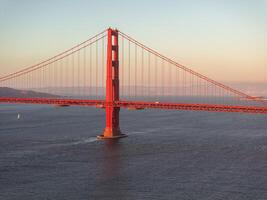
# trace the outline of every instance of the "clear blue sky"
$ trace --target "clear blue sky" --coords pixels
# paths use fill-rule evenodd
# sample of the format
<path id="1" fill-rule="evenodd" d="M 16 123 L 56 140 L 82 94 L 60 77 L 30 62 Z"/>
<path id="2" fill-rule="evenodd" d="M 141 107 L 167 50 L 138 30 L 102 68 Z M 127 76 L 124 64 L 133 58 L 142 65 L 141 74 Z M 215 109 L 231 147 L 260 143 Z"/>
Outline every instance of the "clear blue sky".
<path id="1" fill-rule="evenodd" d="M 129 34 L 149 46 L 156 49 L 167 56 L 215 79 L 225 81 L 240 81 L 267 82 L 267 0 L 166 0 L 138 0 L 110 1 L 98 0 L 94 1 L 88 0 L 0 0 L 0 76 L 42 60 L 76 44 L 101 31 L 110 26 L 115 27 Z"/>

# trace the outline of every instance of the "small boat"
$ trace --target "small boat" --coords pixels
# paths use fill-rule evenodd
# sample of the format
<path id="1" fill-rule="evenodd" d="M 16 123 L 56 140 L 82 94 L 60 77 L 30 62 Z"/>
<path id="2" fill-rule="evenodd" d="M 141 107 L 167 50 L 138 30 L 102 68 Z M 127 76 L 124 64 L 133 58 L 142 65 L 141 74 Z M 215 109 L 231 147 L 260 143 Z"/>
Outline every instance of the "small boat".
<path id="1" fill-rule="evenodd" d="M 17 118 L 19 121 L 20 117 L 20 114 L 18 113 Z"/>

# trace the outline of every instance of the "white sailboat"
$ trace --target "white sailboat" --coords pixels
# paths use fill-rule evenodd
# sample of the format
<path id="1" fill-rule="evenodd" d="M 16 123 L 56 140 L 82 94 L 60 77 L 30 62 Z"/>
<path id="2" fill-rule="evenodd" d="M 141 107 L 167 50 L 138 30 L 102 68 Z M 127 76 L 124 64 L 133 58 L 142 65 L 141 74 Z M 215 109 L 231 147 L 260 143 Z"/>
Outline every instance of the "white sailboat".
<path id="1" fill-rule="evenodd" d="M 20 114 L 18 113 L 17 118 L 19 121 L 20 117 Z"/>

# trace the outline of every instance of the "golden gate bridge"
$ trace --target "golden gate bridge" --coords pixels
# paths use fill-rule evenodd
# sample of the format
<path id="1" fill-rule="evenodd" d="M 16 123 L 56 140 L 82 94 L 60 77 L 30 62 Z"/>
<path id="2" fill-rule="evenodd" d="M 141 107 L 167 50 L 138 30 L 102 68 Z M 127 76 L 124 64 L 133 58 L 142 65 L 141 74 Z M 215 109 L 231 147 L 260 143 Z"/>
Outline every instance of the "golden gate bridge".
<path id="1" fill-rule="evenodd" d="M 57 55 L 39 63 L 7 75 L 0 78 L 0 87 L 5 88 L 12 88 L 24 91 L 33 91 L 40 95 L 36 97 L 30 95 L 25 97 L 7 96 L 0 97 L 0 103 L 27 104 L 49 104 L 61 106 L 92 106 L 106 109 L 106 126 L 103 133 L 99 138 L 113 139 L 127 136 L 121 133 L 119 122 L 119 113 L 121 108 L 136 109 L 166 109 L 187 110 L 221 112 L 235 112 L 244 113 L 267 114 L 267 102 L 262 99 L 248 95 L 240 91 L 209 78 L 185 66 L 180 64 L 139 42 L 130 36 L 116 29 L 108 28 L 108 29 L 73 47 Z"/>

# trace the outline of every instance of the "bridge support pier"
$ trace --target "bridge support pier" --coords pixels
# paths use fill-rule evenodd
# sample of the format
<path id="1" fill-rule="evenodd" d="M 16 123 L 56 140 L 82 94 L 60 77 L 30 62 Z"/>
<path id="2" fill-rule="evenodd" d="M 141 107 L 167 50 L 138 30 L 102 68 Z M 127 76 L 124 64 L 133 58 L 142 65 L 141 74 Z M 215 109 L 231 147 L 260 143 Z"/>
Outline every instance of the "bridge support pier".
<path id="1" fill-rule="evenodd" d="M 126 137 L 126 135 L 121 133 L 119 123 L 119 116 L 120 108 L 115 106 L 114 107 L 114 102 L 119 100 L 119 55 L 118 34 L 118 30 L 114 30 L 110 28 L 106 31 L 108 32 L 107 37 L 107 69 L 106 75 L 107 73 L 106 82 L 106 108 L 105 106 L 106 112 L 106 126 L 102 135 L 98 136 L 99 139 L 115 139 L 119 138 Z"/>

